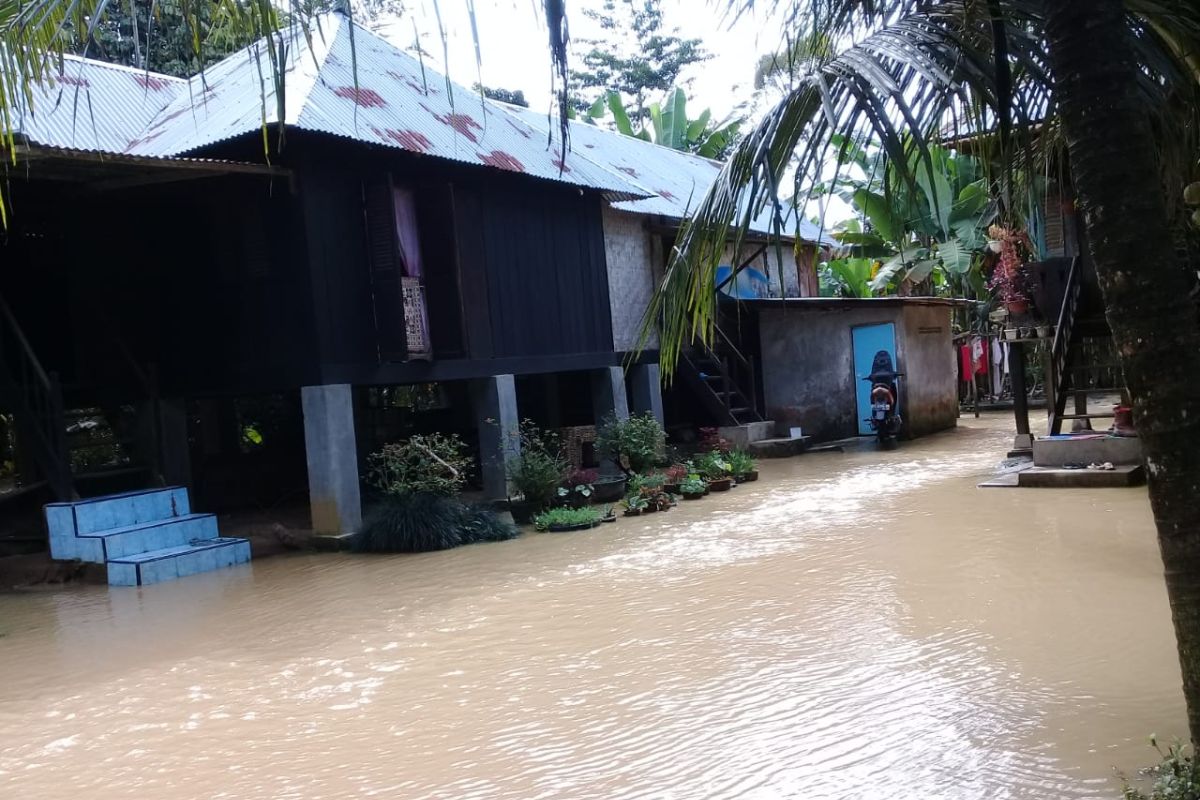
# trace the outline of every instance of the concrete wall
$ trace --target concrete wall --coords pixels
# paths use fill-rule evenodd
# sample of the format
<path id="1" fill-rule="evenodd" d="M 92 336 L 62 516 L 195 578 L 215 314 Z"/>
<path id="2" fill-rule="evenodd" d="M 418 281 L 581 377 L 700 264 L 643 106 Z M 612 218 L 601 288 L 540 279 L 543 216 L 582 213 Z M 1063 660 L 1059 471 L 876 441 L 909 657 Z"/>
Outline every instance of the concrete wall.
<path id="1" fill-rule="evenodd" d="M 602 211 L 614 348 L 617 353 L 631 350 L 636 346 L 643 315 L 654 290 L 660 248 L 656 247 L 646 226 L 644 217 L 610 208 L 606 205 Z M 656 339 L 651 343 L 656 346 Z"/>
<path id="2" fill-rule="evenodd" d="M 854 373 L 851 329 L 855 326 L 890 322 L 896 325 L 898 369 L 906 373 L 901 390 L 901 409 L 909 434 L 918 436 L 955 426 L 957 417 L 957 377 L 950 335 L 951 308 L 946 305 L 922 305 L 918 303 L 867 301 L 814 301 L 810 304 L 775 308 L 759 307 L 759 328 L 764 398 L 768 417 L 775 421 L 781 432 L 797 425 L 818 442 L 857 435 L 856 380 Z"/>

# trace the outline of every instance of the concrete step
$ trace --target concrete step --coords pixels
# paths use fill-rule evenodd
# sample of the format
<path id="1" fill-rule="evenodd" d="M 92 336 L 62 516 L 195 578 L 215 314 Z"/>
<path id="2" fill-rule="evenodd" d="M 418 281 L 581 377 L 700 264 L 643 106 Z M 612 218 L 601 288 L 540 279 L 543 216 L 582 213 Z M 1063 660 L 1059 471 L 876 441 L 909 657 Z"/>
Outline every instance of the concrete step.
<path id="1" fill-rule="evenodd" d="M 1115 488 L 1141 485 L 1145 480 L 1144 468 L 1139 464 L 1134 465 L 1117 465 L 1114 470 L 1066 469 L 1050 467 L 1032 467 L 1019 473 L 1018 478 L 1018 486 L 1023 487 L 1048 488 Z"/>
<path id="2" fill-rule="evenodd" d="M 129 586 L 143 586 L 250 562 L 250 545 L 248 540 L 237 538 L 216 538 L 181 546 L 166 548 L 110 560 L 108 564 L 108 579 L 110 585 Z"/>
<path id="3" fill-rule="evenodd" d="M 721 437 L 730 441 L 736 449 L 747 449 L 752 443 L 764 440 L 772 436 L 776 427 L 773 421 L 755 421 L 733 426 L 724 426 L 719 428 L 718 432 Z M 747 409 L 733 409 L 733 413 L 751 410 Z"/>
<path id="4" fill-rule="evenodd" d="M 748 449 L 749 453 L 756 458 L 785 458 L 797 455 L 807 450 L 811 439 L 810 435 L 793 438 L 780 438 L 766 439 L 750 443 Z"/>
<path id="5" fill-rule="evenodd" d="M 1132 465 L 1142 463 L 1141 441 L 1136 437 L 1119 437 L 1100 434 L 1079 436 L 1064 435 L 1035 439 L 1032 449 L 1035 466 L 1056 468 L 1068 464 L 1085 464 L 1110 462 L 1116 465 Z"/>
<path id="6" fill-rule="evenodd" d="M 217 539 L 219 535 L 216 516 L 212 514 L 191 514 L 179 517 L 88 534 L 79 535 L 80 540 L 94 539 L 101 541 L 104 558 L 98 559 L 97 563 L 142 553 L 186 545 L 194 541 Z"/>
<path id="7" fill-rule="evenodd" d="M 187 491 L 182 487 L 161 488 L 140 490 L 63 503 L 54 503 L 46 506 L 47 519 L 70 529 L 72 534 L 86 534 L 186 515 L 191 512 Z"/>

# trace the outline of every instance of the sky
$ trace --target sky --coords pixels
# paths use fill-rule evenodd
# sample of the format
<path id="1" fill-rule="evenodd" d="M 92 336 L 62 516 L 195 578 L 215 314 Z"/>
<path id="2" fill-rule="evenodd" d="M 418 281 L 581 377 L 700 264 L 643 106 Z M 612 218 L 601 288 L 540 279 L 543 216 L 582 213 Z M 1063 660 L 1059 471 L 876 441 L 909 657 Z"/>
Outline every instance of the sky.
<path id="1" fill-rule="evenodd" d="M 723 11 L 708 0 L 662 0 L 664 22 L 668 28 L 678 28 L 680 37 L 702 39 L 713 59 L 687 68 L 680 78 L 692 79 L 690 109 L 712 108 L 714 119 L 723 119 L 752 94 L 754 66 L 759 55 L 776 50 L 780 42 L 779 26 L 771 24 L 761 11 L 733 22 L 723 18 Z M 534 110 L 549 110 L 551 104 L 550 61 L 546 30 L 541 18 L 541 0 L 474 0 L 484 85 L 524 91 Z M 479 79 L 467 0 L 411 0 L 409 15 L 384 25 L 380 32 L 398 44 L 411 45 L 414 39 L 414 24 L 423 35 L 422 46 L 432 55 L 434 69 L 441 69 L 442 54 L 436 12 L 439 6 L 448 41 L 450 78 L 461 85 L 471 86 Z M 602 0 L 568 0 L 569 31 L 576 44 L 572 55 L 577 59 L 582 48 L 579 39 L 600 38 L 599 26 L 579 12 L 584 8 L 600 9 Z"/>

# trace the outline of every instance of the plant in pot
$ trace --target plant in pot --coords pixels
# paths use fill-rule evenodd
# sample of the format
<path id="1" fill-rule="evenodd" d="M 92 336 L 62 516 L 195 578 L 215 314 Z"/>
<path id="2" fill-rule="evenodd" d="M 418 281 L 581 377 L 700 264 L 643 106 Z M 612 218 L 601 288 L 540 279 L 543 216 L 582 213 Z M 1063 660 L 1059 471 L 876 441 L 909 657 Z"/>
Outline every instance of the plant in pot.
<path id="1" fill-rule="evenodd" d="M 648 412 L 622 420 L 610 415 L 605 419 L 597 433 L 596 445 L 598 450 L 618 463 L 624 470 L 639 473 L 644 473 L 654 467 L 665 454 L 665 430 L 653 415 Z"/>
<path id="2" fill-rule="evenodd" d="M 561 532 L 583 530 L 593 528 L 600 524 L 602 518 L 600 512 L 590 507 L 580 508 L 556 507 L 535 515 L 534 520 L 535 528 L 540 531 Z"/>
<path id="3" fill-rule="evenodd" d="M 709 490 L 717 492 L 727 491 L 732 487 L 731 468 L 728 459 L 718 452 L 713 451 L 696 459 L 696 466 L 699 473 L 708 483 Z"/>
<path id="4" fill-rule="evenodd" d="M 721 436 L 719 428 L 713 427 L 702 427 L 698 430 L 700 435 L 699 442 L 699 447 L 702 451 L 709 452 L 716 452 L 724 455 L 729 453 L 733 448 L 732 442 Z"/>
<path id="5" fill-rule="evenodd" d="M 664 489 L 669 492 L 674 494 L 678 494 L 680 485 L 687 477 L 691 471 L 687 465 L 678 463 L 666 468 L 664 475 Z"/>
<path id="6" fill-rule="evenodd" d="M 516 500 L 510 499 L 510 509 L 516 522 L 523 524 L 530 522 L 536 514 L 555 504 L 558 498 L 558 492 L 567 474 L 568 466 L 558 438 L 555 434 L 542 430 L 529 420 L 521 422 L 519 434 L 520 454 L 509 461 L 507 467 L 509 481 L 522 499 Z"/>
<path id="7" fill-rule="evenodd" d="M 699 474 L 693 473 L 688 476 L 680 485 L 681 494 L 685 500 L 696 500 L 702 498 L 705 494 L 707 490 L 707 484 Z"/>
<path id="8" fill-rule="evenodd" d="M 639 493 L 635 494 L 631 494 L 625 497 L 622 502 L 623 511 L 625 516 L 639 516 L 645 511 L 649 505 L 649 500 Z"/>
<path id="9" fill-rule="evenodd" d="M 622 498 L 627 490 L 627 476 L 623 474 L 614 474 L 610 475 L 598 475 L 596 479 L 592 481 L 593 492 L 592 501 L 604 503 L 614 502 Z"/>
<path id="10" fill-rule="evenodd" d="M 752 482 L 758 479 L 758 474 L 755 461 L 747 452 L 736 450 L 730 453 L 727 459 L 730 466 L 730 470 L 738 483 Z"/>
<path id="11" fill-rule="evenodd" d="M 617 518 L 612 505 L 610 503 L 603 506 L 601 521 L 605 523 L 610 523 L 615 522 Z"/>
<path id="12" fill-rule="evenodd" d="M 574 469 L 569 472 L 563 486 L 559 487 L 557 494 L 559 503 L 565 505 L 576 508 L 584 507 L 592 502 L 594 493 L 593 482 L 598 478 L 598 472 L 593 469 Z"/>
<path id="13" fill-rule="evenodd" d="M 1020 316 L 1029 314 L 1032 289 L 1028 265 L 1033 258 L 1033 247 L 1026 230 L 993 224 L 988 230 L 989 239 L 987 247 L 989 258 L 994 264 L 987 286 L 997 297 L 1011 315 Z"/>

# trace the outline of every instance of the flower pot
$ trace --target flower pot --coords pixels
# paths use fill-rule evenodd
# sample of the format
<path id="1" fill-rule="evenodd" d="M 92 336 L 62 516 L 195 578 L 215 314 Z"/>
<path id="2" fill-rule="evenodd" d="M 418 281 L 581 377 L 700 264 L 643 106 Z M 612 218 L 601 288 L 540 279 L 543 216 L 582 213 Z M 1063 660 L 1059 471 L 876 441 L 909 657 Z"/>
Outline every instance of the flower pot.
<path id="1" fill-rule="evenodd" d="M 745 483 L 757 481 L 759 477 L 759 472 L 756 470 L 752 470 L 738 477 L 738 483 Z"/>
<path id="2" fill-rule="evenodd" d="M 593 528 L 600 524 L 599 520 L 592 522 L 586 522 L 567 525 L 551 525 L 546 529 L 550 532 L 570 532 L 586 530 Z"/>
<path id="3" fill-rule="evenodd" d="M 610 503 L 618 501 L 625 495 L 627 480 L 625 476 L 615 476 L 611 477 L 602 477 L 593 483 L 592 501 L 599 503 Z"/>
<path id="4" fill-rule="evenodd" d="M 1014 315 L 1027 313 L 1029 309 L 1029 302 L 1026 300 L 1015 300 L 1003 303 L 1009 313 Z"/>
<path id="5" fill-rule="evenodd" d="M 681 493 L 680 487 L 680 483 L 668 483 L 663 485 L 663 490 L 668 493 L 677 495 Z"/>
<path id="6" fill-rule="evenodd" d="M 1008 328 L 1003 330 L 1003 338 L 1010 341 L 1018 339 L 1018 330 L 1015 328 Z"/>
<path id="7" fill-rule="evenodd" d="M 654 513 L 659 510 L 656 505 L 650 504 L 644 509 L 644 513 Z"/>
<path id="8" fill-rule="evenodd" d="M 640 516 L 643 512 L 643 510 L 638 508 L 633 508 L 624 510 L 623 515 L 629 517 L 633 517 Z"/>
<path id="9" fill-rule="evenodd" d="M 1114 414 L 1113 433 L 1118 436 L 1133 437 L 1138 436 L 1133 424 L 1132 413 L 1132 408 L 1124 405 L 1116 405 L 1114 408 Z"/>
<path id="10" fill-rule="evenodd" d="M 600 523 L 612 523 L 616 522 L 617 518 L 615 514 L 609 514 L 609 515 L 601 518 Z"/>
<path id="11" fill-rule="evenodd" d="M 591 500 L 591 496 L 586 496 L 578 492 L 571 491 L 568 495 L 559 497 L 559 505 L 576 509 L 583 508 L 590 504 Z"/>
<path id="12" fill-rule="evenodd" d="M 683 492 L 682 495 L 685 500 L 697 500 L 703 498 L 706 492 Z"/>
<path id="13" fill-rule="evenodd" d="M 733 484 L 731 478 L 722 478 L 708 481 L 708 486 L 711 492 L 722 492 L 730 490 Z"/>

